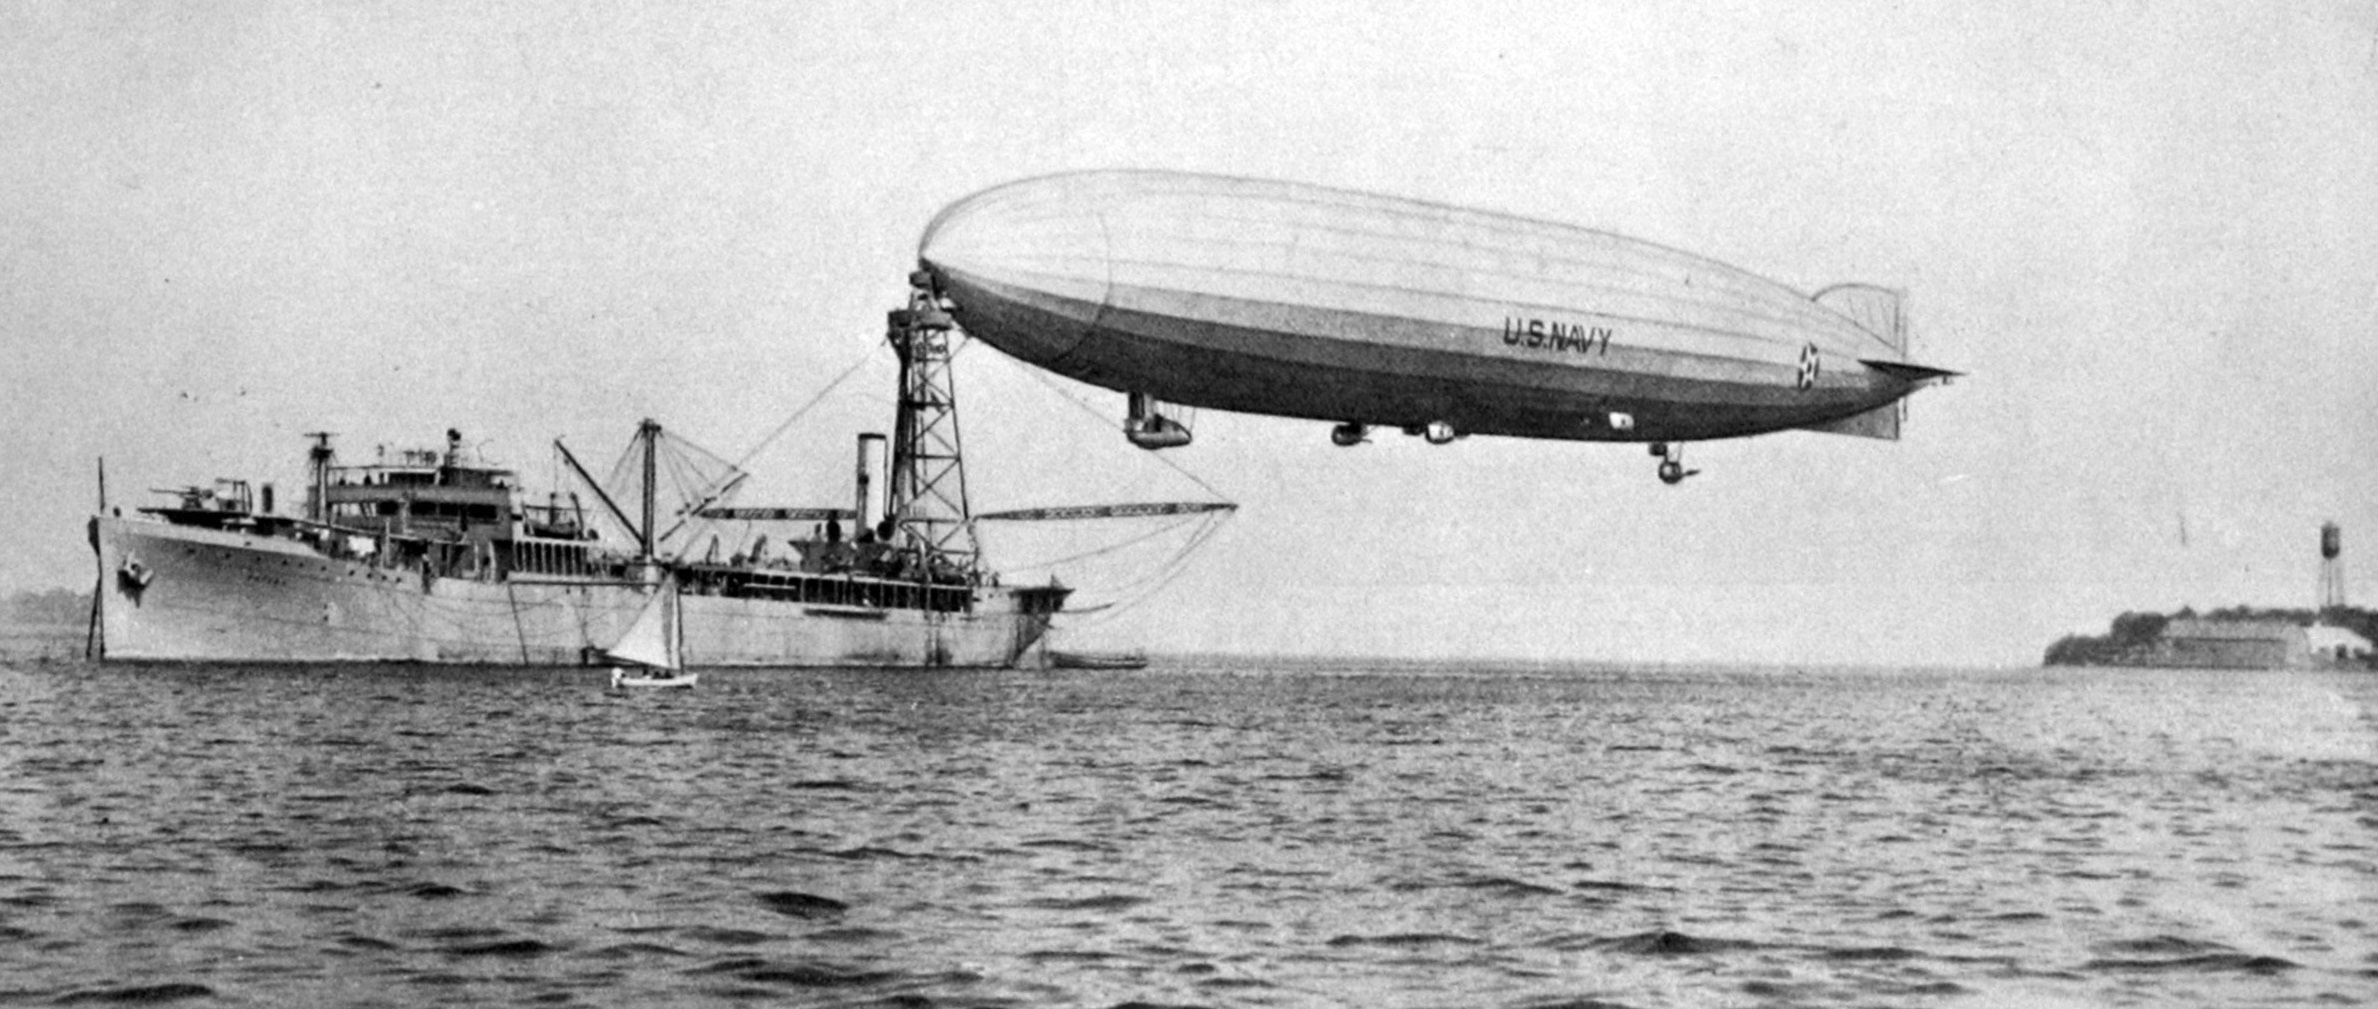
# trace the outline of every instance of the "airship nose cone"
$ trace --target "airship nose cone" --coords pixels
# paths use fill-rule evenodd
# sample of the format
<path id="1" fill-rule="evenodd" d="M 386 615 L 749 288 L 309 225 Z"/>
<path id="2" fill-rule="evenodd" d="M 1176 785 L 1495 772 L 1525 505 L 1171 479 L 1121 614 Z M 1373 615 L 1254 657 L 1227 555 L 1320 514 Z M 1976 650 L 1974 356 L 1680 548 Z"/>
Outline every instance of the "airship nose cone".
<path id="1" fill-rule="evenodd" d="M 920 266 L 933 274 L 957 308 L 959 321 L 969 333 L 1019 358 L 1049 366 L 1062 358 L 1089 332 L 1109 296 L 1109 251 L 1095 176 L 1051 176 L 1004 185 L 969 196 L 947 207 L 930 222 L 919 241 Z"/>
<path id="2" fill-rule="evenodd" d="M 947 207 L 927 226 L 919 245 L 919 261 L 934 273 L 987 283 L 1045 291 L 1096 302 L 1104 300 L 1104 288 L 1109 271 L 1109 253 L 1096 194 L 1084 192 L 1078 177 L 1055 176 L 1022 181 L 977 193 Z"/>

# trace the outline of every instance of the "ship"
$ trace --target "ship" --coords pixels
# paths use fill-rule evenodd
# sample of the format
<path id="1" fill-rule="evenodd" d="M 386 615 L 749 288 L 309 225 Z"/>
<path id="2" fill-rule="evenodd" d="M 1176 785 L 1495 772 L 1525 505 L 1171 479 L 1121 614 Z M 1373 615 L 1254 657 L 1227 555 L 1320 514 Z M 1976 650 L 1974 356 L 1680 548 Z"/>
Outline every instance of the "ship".
<path id="1" fill-rule="evenodd" d="M 641 470 L 641 495 L 608 493 L 558 439 L 554 445 L 591 492 L 531 498 L 513 469 L 484 460 L 452 429 L 443 448 L 385 449 L 362 461 L 344 460 L 329 433 L 309 434 L 306 495 L 296 514 L 276 511 L 272 485 L 231 478 L 173 491 L 170 503 L 123 512 L 103 505 L 87 524 L 98 567 L 91 650 L 103 660 L 179 662 L 383 662 L 539 666 L 590 664 L 622 637 L 656 592 L 677 591 L 686 660 L 710 667 L 1003 667 L 1027 661 L 1074 590 L 1062 584 L 1007 585 L 982 560 L 966 499 L 949 356 L 954 323 L 929 287 L 913 276 L 908 307 L 891 312 L 888 339 L 898 357 L 901 387 L 892 435 L 860 433 L 853 507 L 730 507 L 723 503 L 739 472 L 672 508 L 661 505 L 657 475 L 671 434 L 649 418 L 638 425 L 624 460 Z M 794 531 L 731 550 L 684 533 L 704 522 L 774 523 Z M 878 459 L 890 473 L 878 512 L 871 488 Z"/>

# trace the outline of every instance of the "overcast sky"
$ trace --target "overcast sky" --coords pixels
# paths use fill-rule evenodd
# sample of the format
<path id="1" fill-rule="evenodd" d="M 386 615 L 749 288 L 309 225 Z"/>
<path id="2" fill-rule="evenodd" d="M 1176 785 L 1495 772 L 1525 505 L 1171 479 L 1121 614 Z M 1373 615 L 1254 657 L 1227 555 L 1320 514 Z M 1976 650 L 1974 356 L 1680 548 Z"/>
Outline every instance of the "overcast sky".
<path id="1" fill-rule="evenodd" d="M 1909 290 L 1918 360 L 1971 375 L 1917 396 L 1901 443 L 1796 433 L 1690 447 L 1700 478 L 1668 489 L 1641 447 L 1476 439 L 1441 448 L 1393 435 L 1351 451 L 1329 446 L 1326 425 L 1206 412 L 1177 462 L 1243 509 L 1164 591 L 1075 633 L 1087 643 L 1201 650 L 1670 661 L 2032 663 L 2052 639 L 2130 609 L 2312 603 L 2320 522 L 2343 523 L 2351 594 L 2378 604 L 2378 15 L 2373 3 L 2192 5 L 1439 5 L 574 3 L 319 6 L 14 3 L 0 13 L 0 149 L 1 517 L 0 590 L 88 586 L 93 572 L 83 529 L 104 455 L 112 504 L 148 503 L 146 490 L 238 474 L 297 486 L 306 431 L 334 430 L 351 459 L 378 443 L 435 444 L 449 426 L 546 486 L 554 436 L 606 461 L 645 415 L 736 459 L 851 366 L 861 370 L 756 459 L 751 504 L 845 501 L 852 434 L 889 426 L 891 358 L 877 349 L 927 220 L 967 193 L 1023 176 L 1090 167 L 1161 167 L 1290 179 L 1469 205 L 1617 231 L 1704 254 L 1806 291 L 1854 280 Z M 1044 381 L 980 345 L 958 359 L 976 508 L 1204 494 L 1120 439 L 1120 395 Z"/>

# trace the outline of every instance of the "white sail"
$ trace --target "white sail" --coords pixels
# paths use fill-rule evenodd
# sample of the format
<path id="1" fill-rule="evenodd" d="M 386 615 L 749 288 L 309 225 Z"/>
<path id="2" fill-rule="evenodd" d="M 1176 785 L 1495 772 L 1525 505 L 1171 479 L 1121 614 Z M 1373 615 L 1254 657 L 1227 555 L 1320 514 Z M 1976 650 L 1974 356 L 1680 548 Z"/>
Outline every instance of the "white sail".
<path id="1" fill-rule="evenodd" d="M 607 657 L 617 661 L 673 671 L 683 669 L 679 645 L 677 593 L 675 584 L 671 581 L 655 591 L 618 642 L 604 652 Z"/>

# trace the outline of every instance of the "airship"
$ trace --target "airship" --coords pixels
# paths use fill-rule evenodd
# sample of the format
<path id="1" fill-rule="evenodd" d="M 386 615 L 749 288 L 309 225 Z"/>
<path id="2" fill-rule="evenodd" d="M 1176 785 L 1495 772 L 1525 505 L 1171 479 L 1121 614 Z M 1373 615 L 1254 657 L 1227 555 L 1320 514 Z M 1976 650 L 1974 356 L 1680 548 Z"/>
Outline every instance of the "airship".
<path id="1" fill-rule="evenodd" d="M 933 217 L 920 239 L 918 277 L 971 336 L 1041 369 L 1125 394 L 1124 433 L 1134 445 L 1155 450 L 1189 444 L 1192 434 L 1166 404 L 1331 422 L 1336 445 L 1358 446 L 1376 429 L 1399 430 L 1442 445 L 1473 435 L 1649 444 L 1663 482 L 1684 480 L 1683 444 L 1796 429 L 1897 440 L 1906 395 L 1958 373 L 1912 363 L 1902 292 L 1853 282 L 1807 294 L 1703 256 L 1593 228 L 1302 183 L 1166 171 L 1114 170 L 1056 174 L 1007 183 L 962 198 Z"/>

